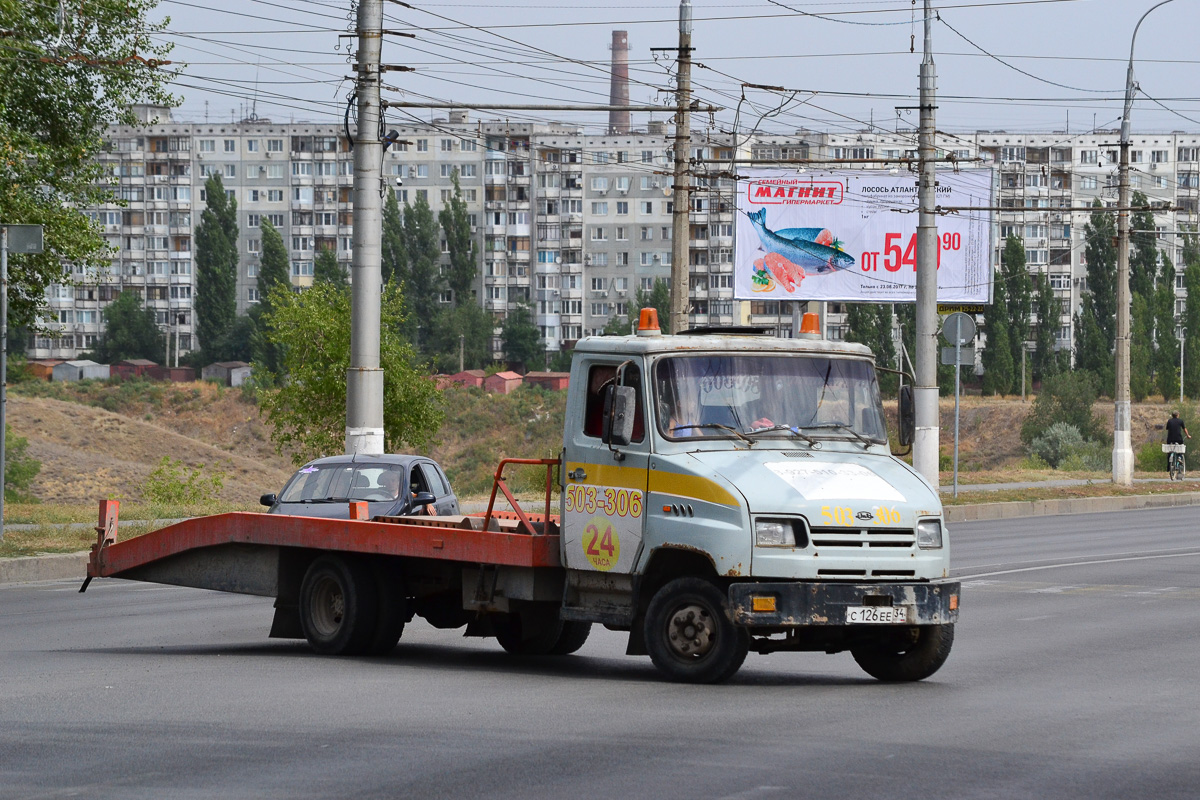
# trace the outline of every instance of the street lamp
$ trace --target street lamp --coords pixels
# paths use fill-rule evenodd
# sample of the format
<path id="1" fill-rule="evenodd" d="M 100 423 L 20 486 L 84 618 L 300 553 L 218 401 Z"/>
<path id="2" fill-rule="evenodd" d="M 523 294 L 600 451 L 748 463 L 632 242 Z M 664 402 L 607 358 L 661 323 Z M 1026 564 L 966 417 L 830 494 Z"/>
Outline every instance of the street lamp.
<path id="1" fill-rule="evenodd" d="M 1115 484 L 1132 485 L 1133 471 L 1133 455 L 1131 443 L 1130 358 L 1129 221 L 1129 172 L 1130 116 L 1135 88 L 1133 73 L 1134 47 L 1138 30 L 1149 12 L 1174 0 L 1162 0 L 1149 9 L 1139 18 L 1132 35 L 1120 136 L 1118 222 L 1117 328 L 1116 332 L 1115 363 L 1116 388 L 1115 396 L 1114 445 L 1112 456 L 1112 479 Z"/>

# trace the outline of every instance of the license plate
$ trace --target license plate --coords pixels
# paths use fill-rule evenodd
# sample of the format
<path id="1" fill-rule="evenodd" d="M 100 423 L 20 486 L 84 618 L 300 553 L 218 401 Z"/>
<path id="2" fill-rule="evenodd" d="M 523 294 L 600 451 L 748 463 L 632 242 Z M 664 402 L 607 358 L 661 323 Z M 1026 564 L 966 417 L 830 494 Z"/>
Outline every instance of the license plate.
<path id="1" fill-rule="evenodd" d="M 902 606 L 860 606 L 847 608 L 846 619 L 847 624 L 902 624 L 907 622 L 907 608 Z"/>

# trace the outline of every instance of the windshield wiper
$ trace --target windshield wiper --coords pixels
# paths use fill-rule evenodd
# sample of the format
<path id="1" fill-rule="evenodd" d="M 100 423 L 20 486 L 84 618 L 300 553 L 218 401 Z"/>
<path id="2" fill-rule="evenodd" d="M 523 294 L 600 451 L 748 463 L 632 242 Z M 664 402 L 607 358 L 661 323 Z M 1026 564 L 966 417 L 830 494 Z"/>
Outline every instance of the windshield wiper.
<path id="1" fill-rule="evenodd" d="M 302 498 L 301 500 L 292 502 L 297 502 L 313 504 L 344 502 L 349 502 L 349 498 L 329 497 L 324 498 Z"/>
<path id="2" fill-rule="evenodd" d="M 702 423 L 698 424 L 686 424 L 673 426 L 668 432 L 673 433 L 680 430 L 714 428 L 727 431 L 737 436 L 752 445 L 753 441 L 745 434 L 732 427 L 719 423 Z"/>
<path id="3" fill-rule="evenodd" d="M 781 424 L 769 427 L 753 429 L 747 432 L 746 436 L 753 436 L 759 434 L 765 433 L 786 431 L 802 439 L 809 444 L 812 449 L 820 449 L 820 442 L 802 432 L 796 427 Z"/>
<path id="4" fill-rule="evenodd" d="M 878 444 L 879 442 L 863 435 L 847 424 L 843 423 L 833 422 L 802 426 L 806 430 L 821 429 L 832 429 L 843 430 L 849 433 L 863 443 L 865 449 L 872 444 Z"/>

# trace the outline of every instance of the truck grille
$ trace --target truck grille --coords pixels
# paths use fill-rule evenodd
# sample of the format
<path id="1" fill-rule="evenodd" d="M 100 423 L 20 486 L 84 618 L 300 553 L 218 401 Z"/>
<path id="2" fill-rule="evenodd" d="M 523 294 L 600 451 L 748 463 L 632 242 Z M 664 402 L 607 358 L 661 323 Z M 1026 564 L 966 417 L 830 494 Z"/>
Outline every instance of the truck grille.
<path id="1" fill-rule="evenodd" d="M 915 534 L 911 528 L 865 528 L 859 529 L 843 527 L 813 527 L 810 531 L 810 539 L 815 548 L 880 548 L 911 549 L 915 544 Z"/>

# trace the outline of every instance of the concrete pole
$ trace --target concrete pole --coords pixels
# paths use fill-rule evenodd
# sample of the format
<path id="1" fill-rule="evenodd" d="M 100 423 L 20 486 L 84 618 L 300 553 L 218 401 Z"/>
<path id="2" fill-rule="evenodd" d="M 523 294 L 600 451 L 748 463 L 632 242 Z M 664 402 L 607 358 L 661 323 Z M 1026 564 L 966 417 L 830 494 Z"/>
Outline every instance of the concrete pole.
<path id="1" fill-rule="evenodd" d="M 936 205 L 935 130 L 936 75 L 932 52 L 932 17 L 931 0 L 924 0 L 924 56 L 920 67 L 919 178 L 919 213 L 917 231 L 915 378 L 914 394 L 915 410 L 915 433 L 913 451 L 913 467 L 935 487 L 939 486 L 939 427 L 937 374 L 938 354 L 936 338 L 938 325 L 937 304 L 937 260 L 938 237 L 934 210 Z"/>
<path id="2" fill-rule="evenodd" d="M 1112 479 L 1115 484 L 1132 485 L 1134 464 L 1131 442 L 1130 353 L 1129 224 L 1129 201 L 1130 197 L 1129 174 L 1130 117 L 1135 89 L 1133 66 L 1134 48 L 1138 30 L 1149 12 L 1173 0 L 1162 0 L 1144 13 L 1135 26 L 1131 41 L 1120 137 L 1118 212 L 1118 260 L 1115 359 L 1115 373 L 1114 446 L 1112 456 Z"/>
<path id="3" fill-rule="evenodd" d="M 689 0 L 681 0 L 679 18 L 679 41 L 674 153 L 674 186 L 673 231 L 671 275 L 671 332 L 677 334 L 688 328 L 689 290 L 689 227 L 690 149 L 691 59 L 692 8 Z"/>
<path id="4" fill-rule="evenodd" d="M 345 453 L 382 454 L 384 449 L 383 406 L 383 374 L 380 363 L 382 188 L 382 159 L 380 89 L 380 74 L 383 0 L 360 0 L 357 18 L 358 47 L 356 68 L 357 80 L 358 126 L 355 134 L 353 211 L 351 361 L 347 376 L 347 407 Z"/>
<path id="5" fill-rule="evenodd" d="M 1184 346 L 1186 335 L 1186 329 L 1181 326 L 1179 340 L 1180 346 L 1179 389 L 1179 401 L 1182 406 L 1184 399 L 1183 377 L 1184 371 Z"/>

